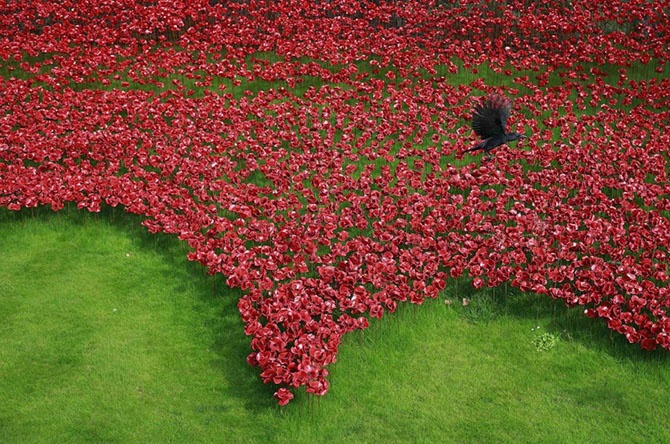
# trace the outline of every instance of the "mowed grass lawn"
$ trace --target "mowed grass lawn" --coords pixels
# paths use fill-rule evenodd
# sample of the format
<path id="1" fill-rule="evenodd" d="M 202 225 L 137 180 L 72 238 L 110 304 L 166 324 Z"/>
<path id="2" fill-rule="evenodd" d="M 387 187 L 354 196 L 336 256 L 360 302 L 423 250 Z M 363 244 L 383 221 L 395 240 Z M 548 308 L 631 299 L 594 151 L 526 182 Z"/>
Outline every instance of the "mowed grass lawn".
<path id="1" fill-rule="evenodd" d="M 58 213 L 38 209 L 14 213 L 0 209 L 0 443 L 228 443 L 450 442 L 670 443 L 670 367 L 667 352 L 643 352 L 576 310 L 567 310 L 545 297 L 498 291 L 478 294 L 465 282 L 452 282 L 440 298 L 420 306 L 402 305 L 397 312 L 346 338 L 332 371 L 330 393 L 319 399 L 300 393 L 290 405 L 280 409 L 271 395 L 276 388 L 261 383 L 257 370 L 244 362 L 250 348 L 236 306 L 239 293 L 226 287 L 221 276 L 216 281 L 199 266 L 186 260 L 186 247 L 174 237 L 149 235 L 139 224 L 140 218 L 107 208 L 98 216 L 69 207 Z M 469 306 L 461 306 L 461 297 L 472 298 Z"/>

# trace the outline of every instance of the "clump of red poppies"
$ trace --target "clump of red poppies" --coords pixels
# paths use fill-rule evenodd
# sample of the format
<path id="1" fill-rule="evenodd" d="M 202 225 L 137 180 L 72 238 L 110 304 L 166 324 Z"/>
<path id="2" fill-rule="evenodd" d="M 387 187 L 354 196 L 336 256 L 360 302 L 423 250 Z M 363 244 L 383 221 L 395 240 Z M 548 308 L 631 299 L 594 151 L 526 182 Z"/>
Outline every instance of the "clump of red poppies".
<path id="1" fill-rule="evenodd" d="M 661 76 L 667 64 L 668 22 L 666 12 L 655 2 L 570 2 L 506 2 L 505 6 L 467 0 L 453 6 L 437 2 L 330 2 L 324 4 L 197 1 L 129 1 L 7 3 L 0 7 L 0 63 L 4 77 L 0 82 L 0 205 L 13 210 L 45 204 L 58 211 L 68 201 L 90 211 L 117 205 L 142 216 L 149 231 L 174 233 L 193 248 L 189 256 L 245 292 L 237 303 L 253 348 L 247 362 L 260 367 L 263 381 L 280 386 L 275 396 L 282 406 L 294 397 L 289 389 L 305 386 L 307 392 L 323 396 L 328 390 L 327 365 L 335 361 L 342 336 L 395 309 L 400 301 L 420 304 L 442 292 L 450 279 L 468 275 L 475 287 L 510 285 L 584 307 L 586 315 L 604 319 L 609 327 L 645 349 L 670 348 L 668 269 L 670 190 L 667 159 L 670 82 Z M 467 122 L 475 98 L 495 90 L 473 73 L 485 65 L 513 81 L 504 92 L 514 99 L 516 113 L 507 126 L 527 129 L 535 135 L 518 147 L 499 150 L 493 162 L 454 166 L 454 158 L 474 140 Z M 631 64 L 648 64 L 650 76 L 630 78 Z M 459 85 L 449 79 L 466 69 L 473 82 Z M 620 67 L 614 76 L 598 66 L 606 63 Z"/>

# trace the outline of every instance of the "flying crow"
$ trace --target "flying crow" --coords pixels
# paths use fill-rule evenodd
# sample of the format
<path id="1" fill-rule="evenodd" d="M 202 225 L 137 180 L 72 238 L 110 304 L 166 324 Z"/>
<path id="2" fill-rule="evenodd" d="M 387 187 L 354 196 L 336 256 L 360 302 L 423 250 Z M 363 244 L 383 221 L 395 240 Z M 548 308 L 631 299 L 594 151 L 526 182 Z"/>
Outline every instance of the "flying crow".
<path id="1" fill-rule="evenodd" d="M 482 99 L 475 107 L 472 116 L 472 127 L 475 133 L 483 139 L 479 144 L 465 151 L 470 152 L 484 149 L 487 160 L 492 157 L 490 151 L 499 146 L 508 142 L 517 140 L 522 138 L 526 138 L 526 136 L 517 132 L 507 133 L 506 123 L 511 111 L 511 102 L 506 98 L 498 94 L 492 94 L 487 97 Z"/>

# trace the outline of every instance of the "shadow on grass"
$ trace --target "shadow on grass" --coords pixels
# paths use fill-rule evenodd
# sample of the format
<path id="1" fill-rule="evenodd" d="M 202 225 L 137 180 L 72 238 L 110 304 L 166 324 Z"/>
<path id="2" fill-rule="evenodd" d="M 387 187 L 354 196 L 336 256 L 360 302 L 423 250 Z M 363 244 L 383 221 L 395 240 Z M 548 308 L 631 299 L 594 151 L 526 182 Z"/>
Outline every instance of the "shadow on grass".
<path id="1" fill-rule="evenodd" d="M 534 320 L 548 324 L 550 331 L 565 340 L 578 343 L 584 347 L 604 353 L 618 360 L 631 360 L 639 362 L 655 362 L 662 364 L 670 362 L 670 354 L 667 350 L 659 349 L 652 351 L 647 351 L 640 348 L 639 344 L 630 344 L 624 336 L 608 328 L 604 319 L 592 319 L 584 315 L 584 306 L 569 307 L 559 300 L 553 300 L 550 296 L 531 293 L 524 293 L 508 284 L 504 284 L 499 287 L 476 290 L 472 287 L 469 279 L 462 278 L 451 284 L 456 293 L 470 299 L 469 305 L 461 308 L 461 317 L 474 324 L 490 322 L 503 317 L 508 317 L 513 319 Z"/>
<path id="2" fill-rule="evenodd" d="M 173 235 L 161 233 L 154 235 L 141 225 L 143 217 L 128 213 L 122 208 L 103 207 L 99 214 L 77 209 L 75 205 L 69 204 L 62 210 L 55 212 L 48 207 L 30 208 L 15 212 L 0 208 L 0 222 L 7 221 L 21 222 L 36 218 L 58 224 L 60 220 L 67 221 L 67 225 L 83 225 L 91 223 L 106 223 L 118 230 L 127 234 L 138 250 L 158 253 L 169 266 L 164 272 L 166 278 L 175 279 L 186 284 L 174 288 L 176 292 L 185 291 L 187 285 L 194 287 L 199 299 L 194 305 L 194 310 L 202 313 L 203 324 L 207 330 L 212 332 L 213 342 L 210 348 L 218 357 L 209 364 L 231 382 L 226 394 L 238 399 L 248 409 L 253 412 L 265 410 L 275 402 L 272 398 L 275 387 L 261 382 L 259 370 L 250 366 L 245 359 L 251 351 L 250 338 L 245 335 L 237 304 L 242 294 L 241 290 L 228 287 L 222 275 L 211 276 L 201 264 L 187 260 L 188 245 Z M 213 312 L 218 314 L 212 317 Z"/>

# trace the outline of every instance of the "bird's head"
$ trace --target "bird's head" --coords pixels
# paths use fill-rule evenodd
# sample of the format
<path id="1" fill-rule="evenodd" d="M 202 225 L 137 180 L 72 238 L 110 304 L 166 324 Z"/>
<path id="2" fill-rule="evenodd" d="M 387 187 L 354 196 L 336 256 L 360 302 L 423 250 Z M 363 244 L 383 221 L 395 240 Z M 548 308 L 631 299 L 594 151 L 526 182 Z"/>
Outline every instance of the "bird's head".
<path id="1" fill-rule="evenodd" d="M 521 139 L 525 139 L 528 137 L 525 135 L 517 132 L 513 132 L 508 134 L 507 135 L 507 141 L 515 141 Z"/>

